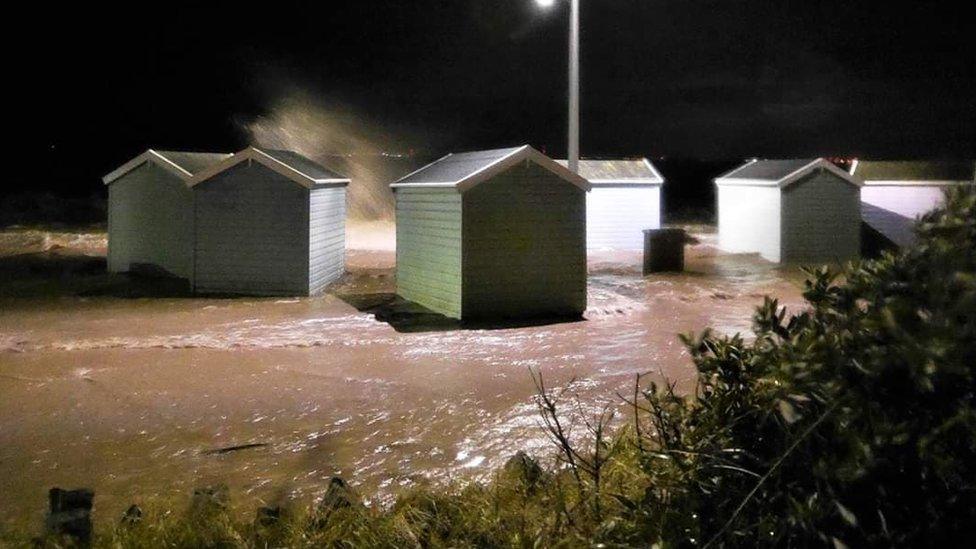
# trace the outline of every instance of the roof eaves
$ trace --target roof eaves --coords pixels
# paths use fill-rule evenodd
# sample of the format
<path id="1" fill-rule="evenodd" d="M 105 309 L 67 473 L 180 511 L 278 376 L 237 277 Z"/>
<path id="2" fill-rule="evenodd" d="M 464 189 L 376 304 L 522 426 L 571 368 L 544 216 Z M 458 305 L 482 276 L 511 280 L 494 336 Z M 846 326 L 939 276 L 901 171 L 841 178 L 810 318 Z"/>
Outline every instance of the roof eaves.
<path id="1" fill-rule="evenodd" d="M 310 187 L 319 181 L 286 163 L 285 163 L 253 146 L 247 149 L 247 153 L 251 159 L 256 161 L 303 186 Z"/>
<path id="2" fill-rule="evenodd" d="M 456 182 L 424 182 L 422 183 L 396 183 L 390 184 L 390 187 L 394 189 L 407 187 L 416 188 L 456 188 Z"/>
<path id="3" fill-rule="evenodd" d="M 155 150 L 150 149 L 146 151 L 152 154 L 153 158 L 160 161 L 169 168 L 182 175 L 186 180 L 193 176 L 191 173 Z"/>
<path id="4" fill-rule="evenodd" d="M 832 162 L 822 158 L 824 169 L 849 182 L 859 188 L 863 186 L 864 182 L 860 178 L 849 173 Z"/>
<path id="5" fill-rule="evenodd" d="M 235 166 L 248 159 L 246 155 L 247 149 L 233 154 L 227 158 L 199 172 L 188 181 L 188 186 L 193 187 L 208 180 L 234 166 Z"/>
<path id="6" fill-rule="evenodd" d="M 403 182 L 453 155 L 449 154 L 407 175 L 390 185 L 392 189 L 411 187 L 444 188 L 454 188 L 461 192 L 465 192 L 507 169 L 524 160 L 533 162 L 586 191 L 591 189 L 590 183 L 582 177 L 570 171 L 553 160 L 527 145 L 518 147 L 480 167 L 456 181 Z"/>
<path id="7" fill-rule="evenodd" d="M 950 175 L 944 171 L 940 173 L 929 171 L 923 175 L 915 171 L 898 169 L 904 167 L 934 165 L 946 163 L 939 160 L 887 160 L 873 161 L 869 160 L 862 162 L 866 166 L 870 166 L 871 171 L 879 173 L 862 177 L 865 183 L 883 182 L 890 184 L 901 182 L 905 184 L 936 185 L 952 184 L 958 182 L 976 181 L 976 162 L 965 171 L 961 171 L 962 162 L 949 161 L 948 164 L 958 164 L 959 171 Z M 858 158 L 852 162 L 851 173 L 856 175 L 862 163 Z"/>
<path id="8" fill-rule="evenodd" d="M 825 158 L 819 158 L 809 164 L 781 179 L 778 183 L 780 188 L 785 188 L 802 179 L 804 176 L 818 168 L 828 172 L 845 181 L 859 188 L 863 186 L 863 182 L 857 177 L 840 168 Z"/>
<path id="9" fill-rule="evenodd" d="M 520 147 L 471 173 L 454 183 L 454 186 L 463 192 L 490 178 L 494 174 L 499 172 L 522 159 L 530 148 L 527 144 Z"/>
<path id="10" fill-rule="evenodd" d="M 197 174 L 188 183 L 191 187 L 199 184 L 247 160 L 255 161 L 304 187 L 309 188 L 315 185 L 328 184 L 348 184 L 352 180 L 345 178 L 314 178 L 269 155 L 254 147 L 248 148 L 236 153 L 217 164 Z"/>
<path id="11" fill-rule="evenodd" d="M 532 162 L 586 192 L 592 189 L 591 183 L 583 177 L 571 171 L 559 163 L 538 151 L 529 145 L 523 145 L 512 152 L 473 174 L 458 182 L 457 187 L 460 192 L 465 192 L 480 183 L 505 170 L 523 160 Z"/>
<path id="12" fill-rule="evenodd" d="M 778 181 L 766 179 L 736 178 L 721 177 L 715 179 L 714 182 L 717 185 L 744 186 L 751 186 L 774 187 L 778 187 Z"/>
<path id="13" fill-rule="evenodd" d="M 147 162 L 155 162 L 161 167 L 172 173 L 187 183 L 192 178 L 192 174 L 178 165 L 152 149 L 147 149 L 145 152 L 132 159 L 103 177 L 103 184 L 108 185 L 119 179 Z"/>
<path id="14" fill-rule="evenodd" d="M 424 183 L 420 184 L 400 183 L 417 174 L 442 161 L 445 160 L 453 155 L 453 153 L 449 153 L 415 170 L 400 178 L 389 186 L 395 188 L 408 186 L 425 185 L 430 186 Z M 436 186 L 442 186 L 443 184 L 437 182 Z M 449 184 L 453 185 L 457 182 L 453 182 Z"/>
<path id="15" fill-rule="evenodd" d="M 636 176 L 627 176 L 611 177 L 607 176 L 595 177 L 587 177 L 579 174 L 592 185 L 613 185 L 617 186 L 632 185 L 641 186 L 663 184 L 665 180 L 647 158 L 642 158 L 638 160 L 594 160 L 580 159 L 580 172 L 585 172 L 584 167 L 584 163 L 591 162 L 604 162 L 614 164 L 625 162 L 629 163 L 634 162 L 642 163 L 650 174 L 648 177 Z M 564 168 L 568 168 L 568 160 L 561 159 L 554 161 Z"/>
<path id="16" fill-rule="evenodd" d="M 620 178 L 618 179 L 588 179 L 588 182 L 592 184 L 610 184 L 625 185 L 629 184 L 638 185 L 659 185 L 663 183 L 663 181 L 659 179 L 645 178 Z"/>
<path id="17" fill-rule="evenodd" d="M 661 175 L 647 158 L 643 158 L 640 160 L 650 173 L 650 177 L 632 177 L 602 178 L 588 178 L 587 181 L 594 186 L 604 185 L 623 186 L 631 185 L 636 186 L 663 185 L 665 181 Z M 566 163 L 559 161 L 560 166 L 566 167 Z"/>
<path id="18" fill-rule="evenodd" d="M 864 186 L 903 186 L 907 187 L 916 186 L 922 187 L 927 186 L 945 186 L 968 185 L 972 185 L 975 181 L 967 180 L 915 180 L 907 179 L 893 180 L 872 179 L 863 181 Z"/>
<path id="19" fill-rule="evenodd" d="M 662 185 L 665 181 L 663 177 L 653 164 L 646 158 L 642 158 L 643 161 L 648 168 L 653 174 L 655 179 L 659 181 Z"/>
<path id="20" fill-rule="evenodd" d="M 581 189 L 586 192 L 591 191 L 593 186 L 588 180 L 577 173 L 572 172 L 568 168 L 562 165 L 530 146 L 526 146 L 528 150 L 528 154 L 539 165 Z"/>
<path id="21" fill-rule="evenodd" d="M 264 160 L 275 164 L 289 172 L 281 174 L 287 176 L 291 173 L 305 180 L 315 184 L 340 183 L 350 183 L 351 179 L 347 177 L 341 177 L 342 174 L 335 173 L 333 170 L 323 168 L 322 166 L 317 166 L 320 168 L 335 175 L 340 175 L 340 177 L 322 177 L 318 178 L 310 175 L 295 167 L 291 164 L 272 155 L 256 147 L 250 147 L 254 152 L 254 159 L 259 161 Z M 306 160 L 314 164 L 314 162 L 299 154 L 291 151 L 282 151 L 289 152 Z M 265 163 L 269 168 L 273 167 Z"/>
<path id="22" fill-rule="evenodd" d="M 781 178 L 774 183 L 781 187 L 786 187 L 798 180 L 824 161 L 822 158 L 817 158 Z"/>
<path id="23" fill-rule="evenodd" d="M 721 175 L 714 180 L 717 182 L 720 180 L 726 180 L 735 179 L 734 174 L 747 167 L 750 166 L 758 161 L 756 157 L 743 164 Z"/>

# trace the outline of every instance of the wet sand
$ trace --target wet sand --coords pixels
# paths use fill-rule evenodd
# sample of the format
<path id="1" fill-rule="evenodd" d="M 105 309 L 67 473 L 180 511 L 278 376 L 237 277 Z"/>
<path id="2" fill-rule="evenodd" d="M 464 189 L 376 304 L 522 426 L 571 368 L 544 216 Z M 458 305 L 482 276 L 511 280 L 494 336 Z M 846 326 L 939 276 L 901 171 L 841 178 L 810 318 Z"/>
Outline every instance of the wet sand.
<path id="1" fill-rule="evenodd" d="M 387 501 L 397 490 L 417 482 L 481 478 L 519 449 L 542 455 L 549 450 L 537 424 L 529 367 L 542 372 L 549 386 L 571 385 L 588 410 L 618 401 L 615 392 L 630 393 L 638 372 L 675 382 L 683 391 L 692 388 L 693 368 L 675 334 L 711 328 L 730 333 L 749 330 L 752 311 L 765 294 L 779 296 L 784 306 L 799 307 L 802 276 L 794 270 L 780 270 L 754 256 L 718 254 L 710 234 L 697 235 L 702 242 L 687 249 L 687 273 L 640 277 L 639 254 L 598 254 L 590 259 L 589 308 L 583 321 L 539 325 L 466 327 L 388 309 L 395 288 L 392 250 L 349 250 L 349 275 L 326 296 L 299 299 L 191 298 L 167 286 L 151 298 L 156 282 L 104 275 L 104 236 L 80 235 L 19 236 L 0 233 L 0 352 L 0 505 L 0 527 L 37 527 L 49 486 L 94 488 L 99 520 L 115 519 L 128 504 L 163 498 L 185 498 L 194 486 L 226 481 L 243 508 L 288 497 L 310 499 L 322 491 L 329 476 L 342 475 L 373 501 Z"/>

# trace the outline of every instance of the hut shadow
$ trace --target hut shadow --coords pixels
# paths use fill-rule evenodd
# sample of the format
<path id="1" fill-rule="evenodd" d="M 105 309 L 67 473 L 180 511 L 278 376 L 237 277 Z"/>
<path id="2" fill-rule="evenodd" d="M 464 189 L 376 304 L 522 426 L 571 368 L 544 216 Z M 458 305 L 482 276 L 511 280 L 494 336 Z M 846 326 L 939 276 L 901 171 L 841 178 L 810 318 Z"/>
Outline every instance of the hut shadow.
<path id="1" fill-rule="evenodd" d="M 82 291 L 78 295 L 85 297 L 110 297 L 122 299 L 163 298 L 200 298 L 201 296 L 193 294 L 190 283 L 187 279 L 172 277 L 125 273 L 113 275 L 105 275 L 108 280 L 105 284 Z"/>
<path id="2" fill-rule="evenodd" d="M 386 323 L 399 333 L 442 332 L 468 330 L 500 330 L 543 326 L 584 321 L 583 316 L 541 317 L 519 319 L 459 320 L 447 317 L 391 293 L 370 293 L 366 294 L 336 294 L 339 298 L 362 313 L 371 314 L 377 321 Z"/>
<path id="3" fill-rule="evenodd" d="M 193 297 L 189 282 L 185 279 L 177 278 L 155 271 L 146 271 L 136 274 L 112 274 L 107 272 L 106 258 L 102 256 L 89 256 L 80 254 L 64 253 L 56 249 L 51 251 L 19 254 L 0 258 L 0 296 L 14 298 L 79 297 L 112 297 L 133 299 L 155 297 L 164 298 Z"/>

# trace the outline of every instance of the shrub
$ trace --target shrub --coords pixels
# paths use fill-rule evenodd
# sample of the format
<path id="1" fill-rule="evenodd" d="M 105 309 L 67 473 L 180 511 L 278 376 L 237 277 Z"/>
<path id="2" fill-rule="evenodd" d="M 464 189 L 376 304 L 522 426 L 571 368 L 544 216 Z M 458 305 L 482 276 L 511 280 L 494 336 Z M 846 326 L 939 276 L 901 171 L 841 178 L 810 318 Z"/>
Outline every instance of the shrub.
<path id="1" fill-rule="evenodd" d="M 811 271 L 804 295 L 811 309 L 790 317 L 769 297 L 754 317 L 754 340 L 710 334 L 683 337 L 698 368 L 698 388 L 694 396 L 682 398 L 652 387 L 635 406 L 647 425 L 648 450 L 642 453 L 641 466 L 650 486 L 641 503 L 647 516 L 660 516 L 658 525 L 646 524 L 639 532 L 646 538 L 681 543 L 691 538 L 716 545 L 781 546 L 789 545 L 924 546 L 952 544 L 976 518 L 976 423 L 973 371 L 976 355 L 976 195 L 968 190 L 949 193 L 946 207 L 925 216 L 916 227 L 920 243 L 912 249 L 848 268 L 843 285 L 827 268 Z"/>

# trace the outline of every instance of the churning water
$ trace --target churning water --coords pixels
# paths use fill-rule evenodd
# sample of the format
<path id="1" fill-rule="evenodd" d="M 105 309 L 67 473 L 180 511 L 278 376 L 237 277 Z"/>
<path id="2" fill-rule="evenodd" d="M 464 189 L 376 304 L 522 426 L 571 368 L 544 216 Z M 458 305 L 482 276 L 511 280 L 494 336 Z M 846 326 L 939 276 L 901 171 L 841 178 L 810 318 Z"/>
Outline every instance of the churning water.
<path id="1" fill-rule="evenodd" d="M 100 518 L 113 520 L 129 503 L 187 495 L 197 485 L 227 481 L 243 506 L 290 497 L 311 498 L 323 490 L 330 475 L 342 475 L 375 501 L 387 501 L 398 490 L 419 482 L 479 479 L 519 449 L 544 456 L 549 449 L 538 426 L 530 368 L 542 373 L 550 387 L 570 385 L 586 414 L 618 400 L 615 392 L 629 393 L 638 372 L 672 380 L 685 390 L 692 388 L 693 368 L 675 334 L 712 327 L 725 332 L 748 331 L 752 311 L 766 293 L 782 297 L 786 305 L 799 306 L 801 293 L 794 278 L 751 256 L 718 256 L 707 242 L 689 249 L 687 273 L 641 278 L 636 255 L 607 255 L 591 262 L 590 305 L 583 322 L 467 330 L 447 324 L 400 329 L 378 319 L 364 303 L 382 303 L 394 290 L 393 253 L 387 250 L 350 250 L 348 277 L 328 296 L 297 299 L 205 299 L 185 297 L 122 297 L 103 273 L 104 235 L 14 232 L 2 233 L 5 266 L 29 259 L 32 271 L 17 271 L 0 285 L 0 508 L 8 510 L 0 521 L 30 525 L 40 519 L 49 486 L 90 487 L 96 490 Z M 81 262 L 83 268 L 44 273 L 46 260 L 58 269 Z"/>

